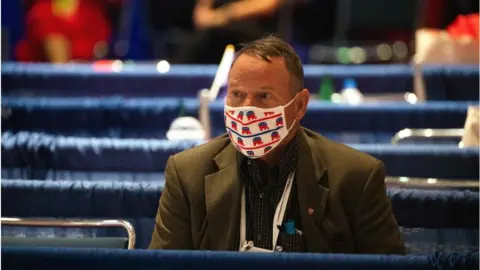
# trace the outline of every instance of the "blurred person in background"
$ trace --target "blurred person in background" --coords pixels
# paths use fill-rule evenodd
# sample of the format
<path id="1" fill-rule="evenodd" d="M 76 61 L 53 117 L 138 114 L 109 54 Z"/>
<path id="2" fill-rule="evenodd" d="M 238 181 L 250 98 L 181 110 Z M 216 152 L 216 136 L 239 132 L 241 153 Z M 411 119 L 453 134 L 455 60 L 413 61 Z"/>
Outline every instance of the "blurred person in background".
<path id="1" fill-rule="evenodd" d="M 28 8 L 25 18 L 26 35 L 18 44 L 16 50 L 16 56 L 19 61 L 28 62 L 41 62 L 64 63 L 71 61 L 90 61 L 105 55 L 108 50 L 108 42 L 111 35 L 111 24 L 107 15 L 107 4 L 118 4 L 122 0 L 34 0 L 27 3 Z"/>
<path id="2" fill-rule="evenodd" d="M 193 22 L 197 31 L 185 43 L 179 50 L 173 60 L 174 63 L 217 64 L 220 60 L 227 44 L 237 44 L 254 40 L 267 34 L 276 32 L 278 24 L 278 10 L 286 0 L 197 0 L 193 13 Z"/>

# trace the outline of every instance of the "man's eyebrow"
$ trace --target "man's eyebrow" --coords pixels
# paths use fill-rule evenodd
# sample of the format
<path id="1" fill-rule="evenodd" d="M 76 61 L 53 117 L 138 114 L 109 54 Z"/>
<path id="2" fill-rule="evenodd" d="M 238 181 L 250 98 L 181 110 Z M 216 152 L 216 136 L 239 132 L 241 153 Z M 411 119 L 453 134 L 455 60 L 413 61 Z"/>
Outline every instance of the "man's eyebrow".
<path id="1" fill-rule="evenodd" d="M 265 90 L 274 90 L 274 87 L 270 86 L 263 86 L 261 87 L 260 88 L 260 89 Z"/>

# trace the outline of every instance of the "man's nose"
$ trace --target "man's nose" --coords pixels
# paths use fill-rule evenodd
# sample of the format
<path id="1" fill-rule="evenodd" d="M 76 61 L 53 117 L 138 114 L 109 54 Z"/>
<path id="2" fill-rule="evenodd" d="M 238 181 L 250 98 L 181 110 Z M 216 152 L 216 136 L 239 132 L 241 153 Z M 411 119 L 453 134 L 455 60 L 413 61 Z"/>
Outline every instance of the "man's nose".
<path id="1" fill-rule="evenodd" d="M 255 100 L 252 96 L 248 95 L 243 101 L 242 107 L 243 106 L 256 106 L 255 101 Z"/>

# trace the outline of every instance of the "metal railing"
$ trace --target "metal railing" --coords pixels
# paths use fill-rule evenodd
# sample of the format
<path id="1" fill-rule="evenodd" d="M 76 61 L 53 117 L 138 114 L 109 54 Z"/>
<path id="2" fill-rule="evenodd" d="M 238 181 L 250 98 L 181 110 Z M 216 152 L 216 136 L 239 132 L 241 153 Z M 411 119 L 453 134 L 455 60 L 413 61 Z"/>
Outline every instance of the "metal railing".
<path id="1" fill-rule="evenodd" d="M 395 177 L 387 176 L 385 179 L 385 183 L 389 186 L 401 187 L 406 188 L 413 188 L 436 189 L 479 189 L 480 183 L 478 180 L 463 180 L 449 179 L 427 178 L 403 177 Z"/>
<path id="2" fill-rule="evenodd" d="M 211 133 L 210 114 L 210 110 L 209 106 L 211 101 L 211 95 L 209 90 L 208 89 L 204 89 L 199 92 L 198 98 L 199 100 L 199 120 L 202 125 L 204 131 L 205 137 L 204 139 L 208 141 L 209 140 L 211 139 Z"/>
<path id="3" fill-rule="evenodd" d="M 391 142 L 393 144 L 397 144 L 401 141 L 406 139 L 415 138 L 457 138 L 461 139 L 464 134 L 464 129 L 411 129 L 407 128 L 402 130 L 398 132 L 392 137 Z"/>
<path id="4" fill-rule="evenodd" d="M 136 234 L 134 228 L 132 224 L 125 220 L 77 220 L 45 219 L 37 218 L 39 219 L 27 218 L 17 218 L 1 217 L 0 221 L 2 225 L 20 226 L 39 227 L 73 227 L 80 228 L 103 227 L 118 227 L 122 228 L 126 230 L 128 235 L 128 244 L 127 249 L 134 249 L 136 240 Z"/>
<path id="5" fill-rule="evenodd" d="M 210 115 L 210 111 L 209 107 L 210 103 L 217 99 L 220 92 L 221 87 L 226 83 L 228 74 L 234 59 L 235 49 L 233 45 L 227 45 L 224 52 L 214 79 L 212 84 L 209 89 L 204 89 L 200 91 L 198 96 L 199 102 L 199 120 L 204 130 L 205 140 L 210 140 L 212 135 L 211 132 Z"/>

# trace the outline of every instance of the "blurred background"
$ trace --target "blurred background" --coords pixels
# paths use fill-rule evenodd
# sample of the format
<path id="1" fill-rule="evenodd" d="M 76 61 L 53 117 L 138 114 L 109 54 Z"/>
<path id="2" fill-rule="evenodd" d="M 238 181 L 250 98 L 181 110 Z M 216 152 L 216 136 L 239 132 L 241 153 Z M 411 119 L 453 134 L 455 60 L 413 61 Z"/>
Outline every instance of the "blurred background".
<path id="1" fill-rule="evenodd" d="M 413 254 L 432 254 L 436 252 L 478 252 L 479 120 L 478 17 L 479 5 L 477 0 L 259 0 L 216 1 L 209 0 L 11 0 L 2 2 L 2 63 L 1 67 L 2 109 L 2 245 L 50 245 L 58 239 L 67 239 L 64 245 L 91 246 L 93 242 L 74 242 L 83 239 L 115 238 L 128 240 L 113 243 L 133 243 L 139 248 L 147 248 L 152 230 L 159 197 L 165 183 L 164 168 L 169 156 L 195 146 L 224 133 L 223 100 L 225 81 L 234 51 L 226 48 L 231 43 L 237 50 L 241 44 L 272 33 L 283 38 L 295 48 L 304 63 L 305 85 L 313 95 L 303 125 L 329 138 L 370 154 L 384 161 L 387 169 L 387 192 L 409 252 Z M 119 219 L 130 223 L 136 232 L 136 243 L 122 230 L 92 229 L 99 223 L 88 223 L 85 228 L 68 228 L 70 223 L 37 223 L 38 219 Z"/>
<path id="2" fill-rule="evenodd" d="M 372 0 L 353 1 L 345 0 L 276 0 L 252 1 L 216 0 L 202 1 L 211 6 L 212 12 L 195 12 L 201 5 L 194 0 L 163 1 L 145 0 L 141 1 L 121 0 L 26 0 L 2 2 L 2 61 L 90 61 L 104 59 L 143 61 L 163 60 L 192 64 L 217 63 L 227 43 L 238 45 L 269 33 L 273 33 L 289 41 L 301 56 L 304 63 L 340 64 L 397 63 L 408 63 L 415 52 L 415 34 L 418 29 L 426 28 L 443 29 L 453 23 L 458 15 L 478 14 L 478 0 L 425 0 L 421 1 L 407 0 L 394 0 L 390 1 Z M 48 50 L 38 44 L 52 39 L 52 33 L 56 33 L 56 51 L 60 47 L 69 52 L 65 57 L 49 55 Z M 222 14 L 236 9 L 228 22 L 222 22 Z M 233 2 L 246 2 L 231 8 L 226 7 Z M 205 56 L 192 56 L 196 52 Z"/>

